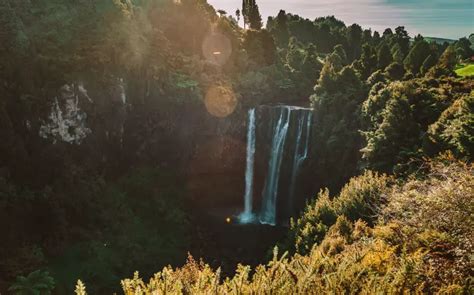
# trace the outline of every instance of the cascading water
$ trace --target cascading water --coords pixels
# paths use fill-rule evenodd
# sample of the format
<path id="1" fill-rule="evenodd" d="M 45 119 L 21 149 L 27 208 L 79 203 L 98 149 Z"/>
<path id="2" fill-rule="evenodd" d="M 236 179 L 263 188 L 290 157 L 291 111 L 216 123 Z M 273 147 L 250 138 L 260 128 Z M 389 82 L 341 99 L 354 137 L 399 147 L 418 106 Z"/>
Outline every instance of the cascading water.
<path id="1" fill-rule="evenodd" d="M 289 199 L 289 204 L 290 212 L 294 211 L 293 210 L 293 202 L 295 191 L 295 187 L 298 174 L 301 166 L 308 156 L 309 144 L 310 138 L 310 134 L 312 118 L 312 112 L 307 112 L 307 114 L 302 117 L 298 117 L 298 127 L 296 144 L 293 161 L 293 165 L 291 177 Z M 303 131 L 304 126 L 306 129 L 305 143 L 302 150 L 301 148 L 301 143 Z"/>
<path id="2" fill-rule="evenodd" d="M 248 113 L 248 117 L 247 146 L 246 170 L 245 177 L 245 186 L 244 207 L 244 211 L 240 214 L 239 219 L 241 223 L 249 223 L 255 221 L 255 216 L 252 209 L 253 205 L 253 179 L 254 165 L 255 145 L 256 141 L 255 136 L 255 109 L 251 109 Z"/>
<path id="3" fill-rule="evenodd" d="M 274 134 L 272 142 L 270 159 L 268 169 L 268 174 L 263 193 L 263 201 L 260 216 L 260 223 L 274 225 L 276 224 L 276 202 L 278 190 L 278 185 L 280 173 L 280 169 L 283 156 L 284 147 L 289 125 L 291 114 L 291 108 L 285 107 L 280 110 L 280 117 L 274 130 Z"/>
<path id="4" fill-rule="evenodd" d="M 245 181 L 244 210 L 238 217 L 241 224 L 259 222 L 263 224 L 277 225 L 277 205 L 282 203 L 278 200 L 283 193 L 287 193 L 289 208 L 291 213 L 295 194 L 298 175 L 303 163 L 308 158 L 312 118 L 312 109 L 290 106 L 262 106 L 248 111 L 247 149 Z M 258 167 L 267 167 L 264 171 L 260 171 L 266 174 L 262 195 L 262 204 L 258 215 L 253 209 L 254 171 Z M 263 149 L 258 155 L 266 154 L 268 148 L 268 159 L 264 156 L 256 161 L 262 165 L 255 166 L 256 139 L 257 135 L 262 137 L 259 142 Z M 279 187 L 283 183 L 288 184 L 289 188 Z M 272 144 L 267 147 L 266 142 Z M 257 127 L 260 132 L 256 132 Z M 267 159 L 268 163 L 264 163 Z"/>

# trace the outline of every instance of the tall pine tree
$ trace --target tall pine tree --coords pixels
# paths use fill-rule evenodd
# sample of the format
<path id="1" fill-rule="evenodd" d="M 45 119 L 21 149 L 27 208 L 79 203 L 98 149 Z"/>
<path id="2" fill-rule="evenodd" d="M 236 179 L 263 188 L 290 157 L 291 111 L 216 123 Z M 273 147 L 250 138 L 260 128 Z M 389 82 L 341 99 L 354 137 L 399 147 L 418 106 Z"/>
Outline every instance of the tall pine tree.
<path id="1" fill-rule="evenodd" d="M 262 28 L 262 19 L 259 10 L 258 5 L 257 5 L 255 0 L 243 0 L 242 7 L 242 13 L 244 20 L 244 29 L 247 23 L 248 24 L 250 29 L 259 30 Z"/>

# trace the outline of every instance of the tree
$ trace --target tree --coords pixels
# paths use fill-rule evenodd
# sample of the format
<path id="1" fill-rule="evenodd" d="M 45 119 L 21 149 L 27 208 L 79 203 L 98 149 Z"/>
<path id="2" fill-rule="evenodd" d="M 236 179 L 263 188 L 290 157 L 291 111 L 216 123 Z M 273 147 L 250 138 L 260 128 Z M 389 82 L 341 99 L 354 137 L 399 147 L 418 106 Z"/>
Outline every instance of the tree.
<path id="1" fill-rule="evenodd" d="M 474 155 L 474 97 L 471 95 L 465 95 L 458 99 L 448 108 L 443 112 L 438 120 L 428 128 L 428 143 L 433 151 L 432 154 L 436 154 L 444 150 L 451 150 L 456 155 L 461 158 L 471 159 Z"/>
<path id="2" fill-rule="evenodd" d="M 447 69 L 452 71 L 456 65 L 457 63 L 455 48 L 454 46 L 450 45 L 443 53 L 440 58 L 438 64 L 443 67 Z"/>
<path id="3" fill-rule="evenodd" d="M 286 28 L 287 30 L 287 26 L 288 18 L 286 13 L 285 10 L 280 10 L 276 18 L 277 26 L 278 27 L 282 28 Z"/>
<path id="4" fill-rule="evenodd" d="M 243 17 L 244 29 L 246 29 L 246 25 L 248 22 L 248 9 L 247 4 L 248 6 L 248 0 L 243 0 L 242 3 L 242 7 L 241 12 Z"/>
<path id="5" fill-rule="evenodd" d="M 383 42 L 379 47 L 377 51 L 377 65 L 379 69 L 384 70 L 392 61 L 392 57 L 389 46 L 388 46 L 386 41 L 383 41 Z"/>
<path id="6" fill-rule="evenodd" d="M 384 30 L 383 35 L 382 35 L 384 40 L 389 41 L 389 40 L 393 35 L 393 31 L 389 28 L 388 28 Z"/>
<path id="7" fill-rule="evenodd" d="M 257 5 L 255 0 L 243 0 L 242 8 L 242 12 L 244 19 L 244 27 L 245 29 L 245 24 L 249 24 L 250 29 L 259 30 L 262 28 L 262 19 L 259 10 L 258 5 Z"/>
<path id="8" fill-rule="evenodd" d="M 294 82 L 301 88 L 301 92 L 305 97 L 309 97 L 320 74 L 323 64 L 319 61 L 317 52 L 315 44 L 310 44 L 304 51 L 304 55 L 302 63 L 300 69 L 300 75 L 296 77 L 298 81 Z"/>
<path id="9" fill-rule="evenodd" d="M 241 14 L 240 9 L 237 9 L 235 12 L 236 17 L 237 21 L 237 22 L 241 22 L 240 21 Z"/>
<path id="10" fill-rule="evenodd" d="M 425 60 L 422 65 L 420 69 L 421 76 L 422 75 L 426 75 L 431 68 L 436 65 L 437 60 L 436 59 L 433 55 L 434 54 L 430 54 Z"/>
<path id="11" fill-rule="evenodd" d="M 362 38 L 362 44 L 368 43 L 369 44 L 373 44 L 372 41 L 372 31 L 370 29 L 366 29 L 363 31 Z"/>
<path id="12" fill-rule="evenodd" d="M 360 75 L 362 80 L 366 80 L 374 70 L 377 66 L 377 56 L 374 49 L 371 45 L 367 44 L 364 44 L 362 48 L 362 54 L 360 59 L 354 63 L 354 67 Z"/>
<path id="13" fill-rule="evenodd" d="M 276 54 L 276 48 L 274 40 L 270 33 L 266 30 L 261 30 L 257 31 L 253 30 L 249 30 L 245 32 L 242 45 L 246 51 L 249 58 L 255 66 L 264 66 L 273 64 L 275 62 Z"/>
<path id="14" fill-rule="evenodd" d="M 335 52 L 334 52 L 328 56 L 327 56 L 324 64 L 315 90 L 318 94 L 318 88 L 320 92 L 332 93 L 337 90 L 337 77 L 338 73 L 342 68 L 342 64 L 341 57 Z"/>
<path id="15" fill-rule="evenodd" d="M 403 65 L 397 62 L 392 62 L 385 70 L 385 72 L 388 78 L 393 81 L 397 80 L 401 80 L 405 74 L 405 71 Z"/>
<path id="16" fill-rule="evenodd" d="M 393 42 L 399 45 L 402 53 L 404 57 L 408 54 L 410 43 L 410 38 L 407 31 L 406 31 L 404 26 L 400 26 L 395 29 L 395 34 L 393 37 Z"/>
<path id="17" fill-rule="evenodd" d="M 378 70 L 376 71 L 370 75 L 366 82 L 369 87 L 371 88 L 376 84 L 380 82 L 386 82 L 387 79 L 382 70 Z"/>
<path id="18" fill-rule="evenodd" d="M 457 59 L 456 55 L 455 46 L 450 44 L 443 53 L 439 59 L 436 65 L 429 70 L 426 76 L 433 78 L 438 78 L 444 76 L 451 76 L 455 75 L 454 70 L 457 63 Z"/>
<path id="19" fill-rule="evenodd" d="M 334 47 L 334 53 L 336 53 L 340 58 L 343 65 L 346 65 L 348 63 L 347 58 L 346 52 L 341 44 L 339 44 Z"/>
<path id="20" fill-rule="evenodd" d="M 401 48 L 399 44 L 397 43 L 392 46 L 391 51 L 392 57 L 394 62 L 403 63 L 404 57 L 404 55 Z"/>
<path id="21" fill-rule="evenodd" d="M 275 63 L 276 61 L 276 53 L 277 49 L 276 48 L 275 41 L 272 36 L 267 30 L 263 29 L 264 30 L 260 30 L 260 38 L 264 53 L 265 64 L 267 65 L 271 65 Z"/>
<path id="22" fill-rule="evenodd" d="M 272 32 L 276 37 L 276 39 L 280 47 L 286 47 L 289 43 L 289 36 L 290 34 L 288 28 L 288 20 L 286 12 L 284 10 L 280 10 L 276 18 L 276 25 L 274 29 L 274 32 Z"/>
<path id="23" fill-rule="evenodd" d="M 400 93 L 393 91 L 382 111 L 381 116 L 381 123 L 374 125 L 372 130 L 364 132 L 367 144 L 362 150 L 364 159 L 366 160 L 369 167 L 377 171 L 392 173 L 395 165 L 401 162 L 408 160 L 409 155 L 403 151 L 416 151 L 416 146 L 418 139 L 419 129 L 412 114 L 408 99 L 404 93 Z M 394 88 L 399 86 L 393 85 Z M 364 114 L 366 116 L 371 114 Z"/>
<path id="24" fill-rule="evenodd" d="M 404 61 L 404 65 L 407 71 L 409 71 L 415 75 L 418 74 L 424 62 L 431 52 L 429 44 L 423 39 L 421 39 L 415 43 L 407 56 Z"/>
<path id="25" fill-rule="evenodd" d="M 286 62 L 289 67 L 290 68 L 296 70 L 300 70 L 304 57 L 301 47 L 298 41 L 295 37 L 291 37 L 288 46 L 286 57 Z"/>
<path id="26" fill-rule="evenodd" d="M 376 46 L 378 46 L 381 41 L 381 37 L 378 31 L 374 31 L 372 39 L 373 40 L 373 44 Z"/>
<path id="27" fill-rule="evenodd" d="M 305 55 L 303 61 L 302 69 L 303 73 L 308 74 L 311 78 L 309 79 L 313 79 L 316 80 L 316 74 L 319 73 L 322 68 L 322 63 L 319 61 L 316 47 L 314 44 L 310 44 L 306 49 L 305 51 Z"/>
<path id="28" fill-rule="evenodd" d="M 421 34 L 417 34 L 414 38 L 414 42 L 416 43 L 420 41 L 424 40 L 424 38 Z"/>
<path id="29" fill-rule="evenodd" d="M 327 56 L 317 84 L 314 89 L 314 94 L 310 98 L 315 112 L 315 116 L 319 128 L 315 139 L 316 145 L 320 147 L 320 157 L 316 161 L 314 169 L 317 173 L 317 178 L 322 188 L 325 186 L 331 189 L 338 189 L 345 180 L 356 172 L 357 162 L 359 158 L 359 152 L 361 137 L 359 131 L 359 104 L 364 98 L 364 87 L 353 66 L 343 66 L 340 55 L 336 50 Z"/>
<path id="30" fill-rule="evenodd" d="M 350 61 L 357 59 L 358 59 L 361 53 L 362 37 L 362 29 L 359 24 L 354 24 L 347 28 L 346 38 L 348 47 L 346 49 L 347 54 L 348 52 L 348 57 Z"/>
<path id="31" fill-rule="evenodd" d="M 474 51 L 471 47 L 472 45 L 468 38 L 463 37 L 456 42 L 455 47 L 456 53 L 458 58 L 462 60 L 468 59 L 472 57 L 474 55 Z"/>
<path id="32" fill-rule="evenodd" d="M 253 0 L 253 4 L 251 12 L 249 18 L 250 28 L 256 30 L 260 30 L 262 27 L 262 20 L 260 12 L 257 4 L 255 4 L 255 0 Z"/>

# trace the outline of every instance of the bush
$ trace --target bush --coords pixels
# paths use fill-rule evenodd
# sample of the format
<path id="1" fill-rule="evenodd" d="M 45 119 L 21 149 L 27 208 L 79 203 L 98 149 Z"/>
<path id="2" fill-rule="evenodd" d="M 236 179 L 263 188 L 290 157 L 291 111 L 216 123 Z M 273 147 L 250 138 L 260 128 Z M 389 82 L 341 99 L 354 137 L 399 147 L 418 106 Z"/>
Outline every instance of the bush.
<path id="1" fill-rule="evenodd" d="M 288 252 L 279 257 L 278 248 L 274 248 L 273 259 L 266 264 L 257 266 L 253 272 L 248 266 L 239 265 L 234 276 L 222 279 L 220 269 L 214 270 L 203 262 L 196 262 L 191 256 L 183 267 L 175 269 L 168 267 L 154 275 L 147 284 L 135 273 L 134 278 L 122 280 L 123 294 L 303 294 L 352 293 L 370 294 L 417 293 L 468 294 L 473 292 L 469 279 L 472 248 L 474 201 L 474 177 L 472 165 L 455 162 L 452 158 L 446 157 L 436 161 L 426 163 L 422 174 L 413 175 L 406 182 L 393 185 L 390 177 L 369 172 L 352 180 L 334 200 L 330 200 L 327 190 L 320 193 L 320 199 L 308 207 L 296 224 L 296 228 L 307 243 L 312 240 L 316 242 L 305 255 L 298 254 L 288 257 Z M 380 194 L 385 194 L 383 208 L 377 208 L 378 220 L 371 229 L 366 222 L 360 220 L 354 221 L 344 216 L 343 211 L 350 207 L 345 205 L 373 199 Z M 80 283 L 76 293 L 82 295 L 85 287 Z M 306 228 L 317 228 L 318 224 L 322 228 L 311 233 L 307 232 Z M 311 238 L 310 233 L 318 236 Z"/>
<path id="2" fill-rule="evenodd" d="M 360 219 L 372 225 L 376 219 L 380 207 L 384 201 L 388 187 L 393 180 L 389 176 L 379 174 L 371 171 L 366 171 L 363 175 L 351 179 L 349 183 L 342 189 L 340 194 L 331 200 L 327 190 L 320 193 L 314 204 L 308 206 L 303 214 L 296 222 L 292 224 L 290 231 L 290 240 L 289 245 L 295 245 L 296 251 L 302 254 L 309 253 L 313 246 L 321 242 L 331 226 L 335 224 L 339 216 L 344 216 L 352 222 Z"/>

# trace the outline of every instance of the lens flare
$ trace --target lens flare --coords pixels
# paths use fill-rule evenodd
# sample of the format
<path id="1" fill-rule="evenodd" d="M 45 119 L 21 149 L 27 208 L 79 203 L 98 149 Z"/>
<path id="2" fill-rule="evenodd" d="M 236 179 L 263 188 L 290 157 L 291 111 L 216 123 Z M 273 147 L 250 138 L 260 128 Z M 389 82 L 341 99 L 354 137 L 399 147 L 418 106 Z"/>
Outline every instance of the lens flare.
<path id="1" fill-rule="evenodd" d="M 230 40 L 224 35 L 220 33 L 211 33 L 204 39 L 202 47 L 203 54 L 207 61 L 220 66 L 224 65 L 228 60 L 232 53 L 232 46 Z"/>
<path id="2" fill-rule="evenodd" d="M 236 96 L 231 88 L 227 86 L 211 86 L 207 91 L 205 97 L 205 105 L 208 112 L 212 115 L 216 117 L 223 118 L 228 116 L 233 113 L 237 105 L 237 100 Z"/>

